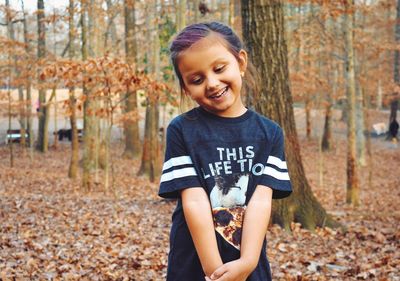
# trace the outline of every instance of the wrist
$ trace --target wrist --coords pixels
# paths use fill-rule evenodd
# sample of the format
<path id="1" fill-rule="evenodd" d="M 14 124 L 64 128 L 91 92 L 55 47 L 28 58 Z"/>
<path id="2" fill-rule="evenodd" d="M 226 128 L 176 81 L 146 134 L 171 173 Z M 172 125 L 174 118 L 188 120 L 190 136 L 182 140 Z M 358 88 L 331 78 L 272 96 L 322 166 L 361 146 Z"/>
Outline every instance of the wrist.
<path id="1" fill-rule="evenodd" d="M 250 273 L 255 269 L 258 263 L 258 260 L 253 257 L 249 257 L 243 256 L 239 259 L 243 265 L 245 270 Z"/>
<path id="2" fill-rule="evenodd" d="M 223 263 L 221 259 L 220 258 L 217 260 L 213 260 L 215 261 L 210 262 L 206 265 L 203 266 L 203 270 L 206 276 L 208 277 L 212 275 L 219 267 L 223 265 Z"/>

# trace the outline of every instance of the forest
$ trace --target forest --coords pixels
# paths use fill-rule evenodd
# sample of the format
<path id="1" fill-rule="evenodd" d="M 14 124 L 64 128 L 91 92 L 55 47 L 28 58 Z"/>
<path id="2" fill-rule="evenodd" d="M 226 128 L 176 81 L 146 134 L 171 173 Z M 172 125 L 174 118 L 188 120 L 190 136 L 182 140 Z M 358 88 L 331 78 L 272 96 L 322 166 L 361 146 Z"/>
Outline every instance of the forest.
<path id="1" fill-rule="evenodd" d="M 189 24 L 208 21 L 219 21 L 232 27 L 243 41 L 257 74 L 258 92 L 248 89 L 243 96 L 246 106 L 277 122 L 285 134 L 285 152 L 293 192 L 287 199 L 273 200 L 272 213 L 267 233 L 267 252 L 274 280 L 400 280 L 400 179 L 399 175 L 400 155 L 397 114 L 400 95 L 400 0 L 79 0 L 2 0 L 0 7 L 0 280 L 166 280 L 171 218 L 177 200 L 159 198 L 158 192 L 163 163 L 168 123 L 176 116 L 197 105 L 182 97 L 169 56 L 169 47 L 175 35 Z"/>

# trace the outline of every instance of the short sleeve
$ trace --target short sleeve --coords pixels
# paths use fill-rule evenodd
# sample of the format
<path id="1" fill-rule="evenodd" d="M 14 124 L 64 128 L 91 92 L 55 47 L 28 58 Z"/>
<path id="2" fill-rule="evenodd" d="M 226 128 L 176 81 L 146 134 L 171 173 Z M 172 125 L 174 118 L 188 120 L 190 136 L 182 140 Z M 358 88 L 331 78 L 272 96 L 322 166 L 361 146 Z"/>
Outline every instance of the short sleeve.
<path id="1" fill-rule="evenodd" d="M 292 190 L 290 179 L 285 158 L 284 142 L 284 138 L 282 130 L 278 125 L 277 127 L 273 142 L 271 151 L 267 159 L 267 162 L 260 180 L 259 184 L 267 186 L 273 189 L 273 198 L 278 199 L 283 198 L 289 196 Z"/>
<path id="2" fill-rule="evenodd" d="M 185 144 L 181 128 L 174 122 L 167 127 L 166 145 L 165 158 L 162 173 L 160 180 L 159 196 L 166 198 L 179 198 L 179 191 L 186 188 L 195 187 L 199 187 L 201 186 L 198 175 L 195 168 L 191 157 L 189 154 Z"/>

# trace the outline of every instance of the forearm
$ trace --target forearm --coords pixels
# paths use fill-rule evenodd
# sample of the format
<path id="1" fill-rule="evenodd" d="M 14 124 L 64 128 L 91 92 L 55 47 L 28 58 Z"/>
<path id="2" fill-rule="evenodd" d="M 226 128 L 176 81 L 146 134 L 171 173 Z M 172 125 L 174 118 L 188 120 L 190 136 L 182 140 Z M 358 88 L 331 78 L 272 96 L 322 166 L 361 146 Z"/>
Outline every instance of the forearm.
<path id="1" fill-rule="evenodd" d="M 189 189 L 185 189 L 181 194 L 184 213 L 186 222 L 190 232 L 199 258 L 204 271 L 207 276 L 211 275 L 217 268 L 223 264 L 218 250 L 216 237 L 214 227 L 211 208 L 208 197 L 204 190 L 201 188 L 191 188 Z"/>
<path id="2" fill-rule="evenodd" d="M 272 189 L 265 186 L 257 186 L 255 191 L 250 200 L 246 209 L 243 224 L 241 246 L 241 259 L 246 260 L 246 263 L 254 269 L 257 265 L 260 255 L 269 222 L 271 212 L 272 196 Z"/>

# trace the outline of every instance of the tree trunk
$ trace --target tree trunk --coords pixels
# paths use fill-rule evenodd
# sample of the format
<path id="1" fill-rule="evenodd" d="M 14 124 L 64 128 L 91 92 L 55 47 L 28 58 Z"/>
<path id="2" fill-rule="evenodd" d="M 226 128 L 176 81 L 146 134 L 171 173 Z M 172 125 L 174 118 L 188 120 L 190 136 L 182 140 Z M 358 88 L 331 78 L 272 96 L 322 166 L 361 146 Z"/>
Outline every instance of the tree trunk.
<path id="1" fill-rule="evenodd" d="M 378 79 L 377 93 L 377 97 L 376 108 L 377 110 L 381 110 L 382 108 L 383 90 L 382 87 L 382 82 L 380 78 L 378 78 L 379 80 Z M 380 64 L 378 67 L 380 68 Z"/>
<path id="2" fill-rule="evenodd" d="M 10 76 L 8 79 L 7 91 L 8 99 L 8 130 L 10 130 L 10 134 L 11 134 L 12 126 L 12 113 L 11 106 L 12 100 L 10 86 Z M 13 140 L 12 135 L 8 144 L 10 152 L 10 167 L 13 168 L 14 166 L 14 159 L 13 144 Z"/>
<path id="3" fill-rule="evenodd" d="M 158 102 L 158 93 L 148 93 L 146 109 L 145 131 L 143 143 L 143 149 L 141 165 L 139 172 L 139 175 L 146 175 L 153 182 L 157 180 L 161 171 L 161 159 L 159 134 L 159 125 Z M 149 72 L 153 72 L 156 80 L 159 80 L 160 66 L 160 59 L 159 55 L 160 45 L 158 33 L 156 28 L 151 28 L 152 31 L 149 37 L 152 38 L 152 52 L 151 56 L 153 59 L 149 68 Z M 158 0 L 156 0 L 155 6 L 157 4 Z M 148 19 L 152 22 L 152 19 Z"/>
<path id="4" fill-rule="evenodd" d="M 185 0 L 178 0 L 178 7 L 176 15 L 177 15 L 177 31 L 181 31 L 186 25 L 186 11 L 187 1 Z"/>
<path id="5" fill-rule="evenodd" d="M 88 15 L 87 36 L 87 40 L 88 56 L 92 58 L 96 56 L 97 55 L 95 51 L 96 44 L 95 43 L 95 25 L 96 27 L 95 18 L 95 13 L 96 15 L 95 8 L 95 0 L 86 0 L 86 5 Z"/>
<path id="6" fill-rule="evenodd" d="M 332 107 L 334 102 L 332 97 L 336 97 L 337 95 L 338 72 L 337 69 L 334 69 L 331 59 L 330 61 L 330 65 L 333 70 L 333 77 L 334 78 L 330 79 L 330 72 L 327 73 L 328 77 L 327 78 L 328 81 L 332 81 L 331 85 L 332 89 L 332 93 L 328 90 L 326 103 L 325 120 L 324 129 L 321 144 L 322 151 L 328 151 L 332 149 Z"/>
<path id="7" fill-rule="evenodd" d="M 199 8 L 200 0 L 193 0 L 194 17 L 194 23 L 200 22 L 199 21 L 199 17 L 200 13 Z"/>
<path id="8" fill-rule="evenodd" d="M 219 3 L 219 10 L 221 14 L 221 16 L 220 21 L 225 24 L 229 24 L 229 0 L 220 0 Z"/>
<path id="9" fill-rule="evenodd" d="M 338 225 L 326 212 L 313 194 L 306 178 L 300 155 L 300 148 L 295 125 L 292 99 L 288 81 L 288 61 L 284 27 L 283 6 L 282 1 L 272 0 L 264 1 L 242 0 L 242 14 L 244 39 L 249 49 L 250 56 L 263 80 L 260 94 L 254 105 L 256 110 L 274 120 L 282 126 L 285 133 L 285 145 L 288 167 L 294 192 L 289 198 L 275 201 L 273 205 L 272 223 L 277 223 L 289 231 L 292 221 L 301 223 L 305 228 L 312 229 L 318 226 L 327 226 L 334 227 Z"/>
<path id="10" fill-rule="evenodd" d="M 158 130 L 158 113 L 157 115 L 158 103 L 149 99 L 147 99 L 146 113 L 145 126 L 145 130 L 143 144 L 143 150 L 141 164 L 140 169 L 138 175 L 144 175 L 148 177 L 151 182 L 155 182 L 160 175 L 161 168 L 160 155 L 161 157 Z"/>
<path id="11" fill-rule="evenodd" d="M 396 49 L 394 55 L 394 81 L 398 86 L 400 83 L 400 51 Z M 396 11 L 397 11 L 396 16 L 395 35 L 395 39 L 396 43 L 399 43 L 400 41 L 400 0 L 397 0 L 397 4 Z"/>
<path id="12" fill-rule="evenodd" d="M 305 104 L 305 108 L 306 126 L 306 136 L 309 141 L 311 138 L 311 116 L 312 102 L 310 98 L 311 97 L 306 97 Z"/>
<path id="13" fill-rule="evenodd" d="M 323 134 L 321 145 L 322 151 L 327 151 L 331 150 L 331 142 L 332 136 L 331 132 L 332 114 L 332 105 L 329 101 L 326 106 L 325 119 L 324 129 Z"/>
<path id="14" fill-rule="evenodd" d="M 87 87 L 83 82 L 82 93 L 85 97 L 84 108 L 84 126 L 83 143 L 84 147 L 83 156 L 83 165 L 82 186 L 85 191 L 90 191 L 92 187 L 92 176 L 95 166 L 95 153 L 96 125 L 94 113 L 94 104 L 93 97 L 90 97 L 90 92 Z M 87 7 L 84 0 L 81 0 L 82 9 L 81 22 L 81 26 L 82 30 L 81 35 L 82 44 L 81 47 L 82 59 L 83 61 L 87 60 L 88 54 L 88 40 L 87 35 L 88 31 L 87 24 Z"/>
<path id="15" fill-rule="evenodd" d="M 10 132 L 6 132 L 7 138 L 9 133 L 12 136 L 10 136 L 8 144 L 10 152 L 10 167 L 13 168 L 14 166 L 14 155 L 13 148 L 12 125 L 12 106 L 11 87 L 10 83 L 13 78 L 13 72 L 11 66 L 12 65 L 9 65 L 6 70 L 8 75 L 7 80 L 7 86 L 8 108 L 8 131 Z M 12 22 L 9 4 L 9 0 L 6 0 L 5 5 L 6 3 L 6 23 L 7 25 L 8 35 L 12 41 Z M 10 48 L 8 48 L 7 57 L 7 59 L 11 61 L 12 57 Z"/>
<path id="16" fill-rule="evenodd" d="M 400 84 L 400 52 L 397 48 L 395 51 L 394 58 L 394 81 L 397 86 L 399 86 Z M 393 100 L 391 102 L 391 108 L 389 120 L 389 124 L 388 128 L 390 127 L 390 123 L 395 120 L 396 120 L 397 114 L 398 104 L 398 100 L 400 93 L 395 93 Z M 395 37 L 396 44 L 400 42 L 400 0 L 398 0 L 397 3 L 396 12 L 397 10 L 396 16 Z"/>
<path id="17" fill-rule="evenodd" d="M 125 0 L 124 10 L 125 16 L 125 45 L 126 59 L 129 65 L 136 70 L 137 43 L 135 33 L 136 24 L 135 13 L 135 0 Z M 134 120 L 127 120 L 124 124 L 125 146 L 124 156 L 128 158 L 137 158 L 140 154 L 140 147 L 139 124 L 137 118 Z M 137 99 L 137 95 L 136 91 L 132 90 L 128 90 L 125 95 L 126 95 L 126 109 L 125 111 L 127 114 L 138 113 Z"/>
<path id="18" fill-rule="evenodd" d="M 367 163 L 366 154 L 366 143 L 365 118 L 365 108 L 366 102 L 363 91 L 360 81 L 356 79 L 356 134 L 357 160 L 359 165 L 365 167 Z M 361 49 L 359 52 L 355 52 L 354 60 L 358 62 L 355 70 L 356 74 L 355 73 L 356 77 L 361 77 L 366 71 L 364 70 L 365 66 L 365 61 L 367 61 L 366 54 Z M 355 12 L 354 16 L 355 20 L 354 21 L 356 26 L 360 29 L 364 30 L 366 25 L 366 20 L 365 13 L 357 13 Z"/>
<path id="19" fill-rule="evenodd" d="M 19 112 L 20 134 L 21 136 L 20 140 L 20 144 L 22 147 L 26 147 L 26 133 L 25 116 L 24 97 L 22 83 L 18 82 L 20 79 L 21 73 L 19 69 L 18 62 L 19 58 L 16 54 L 12 54 L 12 58 L 14 66 L 14 69 L 10 73 L 13 80 L 17 82 L 19 101 Z M 9 0 L 6 0 L 6 20 L 8 35 L 9 39 L 13 42 L 16 42 L 15 35 L 15 31 L 11 16 L 9 4 Z"/>
<path id="20" fill-rule="evenodd" d="M 41 152 L 45 153 L 48 149 L 48 116 L 46 102 L 46 90 L 41 86 L 42 82 L 40 76 L 39 79 L 39 121 L 38 140 L 37 149 Z M 38 0 L 37 5 L 38 10 L 37 11 L 38 33 L 38 55 L 39 65 L 42 60 L 44 60 L 46 54 L 45 21 L 45 17 L 44 0 Z"/>
<path id="21" fill-rule="evenodd" d="M 77 124 L 76 109 L 76 103 L 75 92 L 74 87 L 69 87 L 69 104 L 70 110 L 71 140 L 71 156 L 68 174 L 68 178 L 76 178 L 78 173 L 79 163 L 79 145 Z M 69 46 L 69 50 L 68 57 L 69 55 L 69 60 L 73 61 L 75 54 L 75 37 L 76 31 L 74 21 L 74 17 L 75 13 L 74 8 L 75 3 L 74 0 L 69 0 Z"/>
<path id="22" fill-rule="evenodd" d="M 104 36 L 104 42 L 105 52 L 112 52 L 116 54 L 118 53 L 117 38 L 117 30 L 116 25 L 114 20 L 118 14 L 119 13 L 114 12 L 115 8 L 112 1 L 110 0 L 106 0 L 107 8 L 107 14 L 108 20 L 107 25 L 106 32 Z M 109 42 L 111 42 L 111 46 L 109 48 Z M 126 5 L 125 3 L 125 7 L 126 9 Z"/>
<path id="23" fill-rule="evenodd" d="M 54 134 L 53 132 L 54 140 L 53 147 L 54 149 L 58 149 L 58 139 L 57 135 L 58 125 L 57 121 L 58 117 L 58 108 L 56 91 L 56 87 L 54 86 L 52 89 L 52 95 L 54 95 L 54 100 L 53 104 L 54 106 Z M 51 102 L 48 106 L 48 112 L 50 113 Z"/>
<path id="24" fill-rule="evenodd" d="M 371 189 L 372 187 L 372 178 L 374 166 L 372 156 L 371 141 L 371 137 L 367 130 L 365 135 L 366 141 L 366 153 L 367 157 L 366 162 L 367 160 L 368 174 L 368 183 L 367 188 Z M 365 115 L 364 122 L 364 128 L 369 128 L 370 126 L 369 106 L 367 106 L 366 101 L 366 91 L 362 88 L 361 87 L 362 93 L 364 97 L 364 107 L 363 105 L 364 111 L 364 117 Z"/>
<path id="25" fill-rule="evenodd" d="M 346 59 L 346 77 L 347 107 L 348 111 L 347 122 L 347 183 L 346 202 L 355 206 L 359 206 L 359 190 L 358 167 L 357 158 L 356 135 L 356 85 L 354 59 L 354 35 L 353 31 L 354 21 L 354 17 L 351 10 L 354 5 L 354 0 L 344 1 L 345 9 L 345 25 L 344 23 L 345 31 Z"/>
<path id="26" fill-rule="evenodd" d="M 27 129 L 29 137 L 28 141 L 29 141 L 28 145 L 29 145 L 31 153 L 32 151 L 33 153 L 34 139 L 34 134 L 32 124 L 32 107 L 31 84 L 31 78 L 30 76 L 26 78 L 26 113 L 27 111 L 26 119 Z M 24 8 L 24 3 L 25 2 L 21 1 L 23 16 L 23 30 L 25 47 L 25 51 L 28 57 L 28 59 L 30 59 L 31 53 L 31 46 L 28 31 L 26 14 Z M 28 66 L 28 71 L 30 71 L 31 66 Z M 32 152 L 31 155 L 31 160 L 33 157 Z"/>
<path id="27" fill-rule="evenodd" d="M 235 22 L 235 0 L 229 0 L 229 24 L 232 28 L 234 26 Z"/>
<path id="28" fill-rule="evenodd" d="M 366 166 L 366 141 L 365 134 L 364 107 L 364 98 L 359 83 L 356 83 L 356 113 L 355 111 L 356 119 L 356 138 L 357 156 L 357 160 L 359 165 L 362 166 Z"/>

